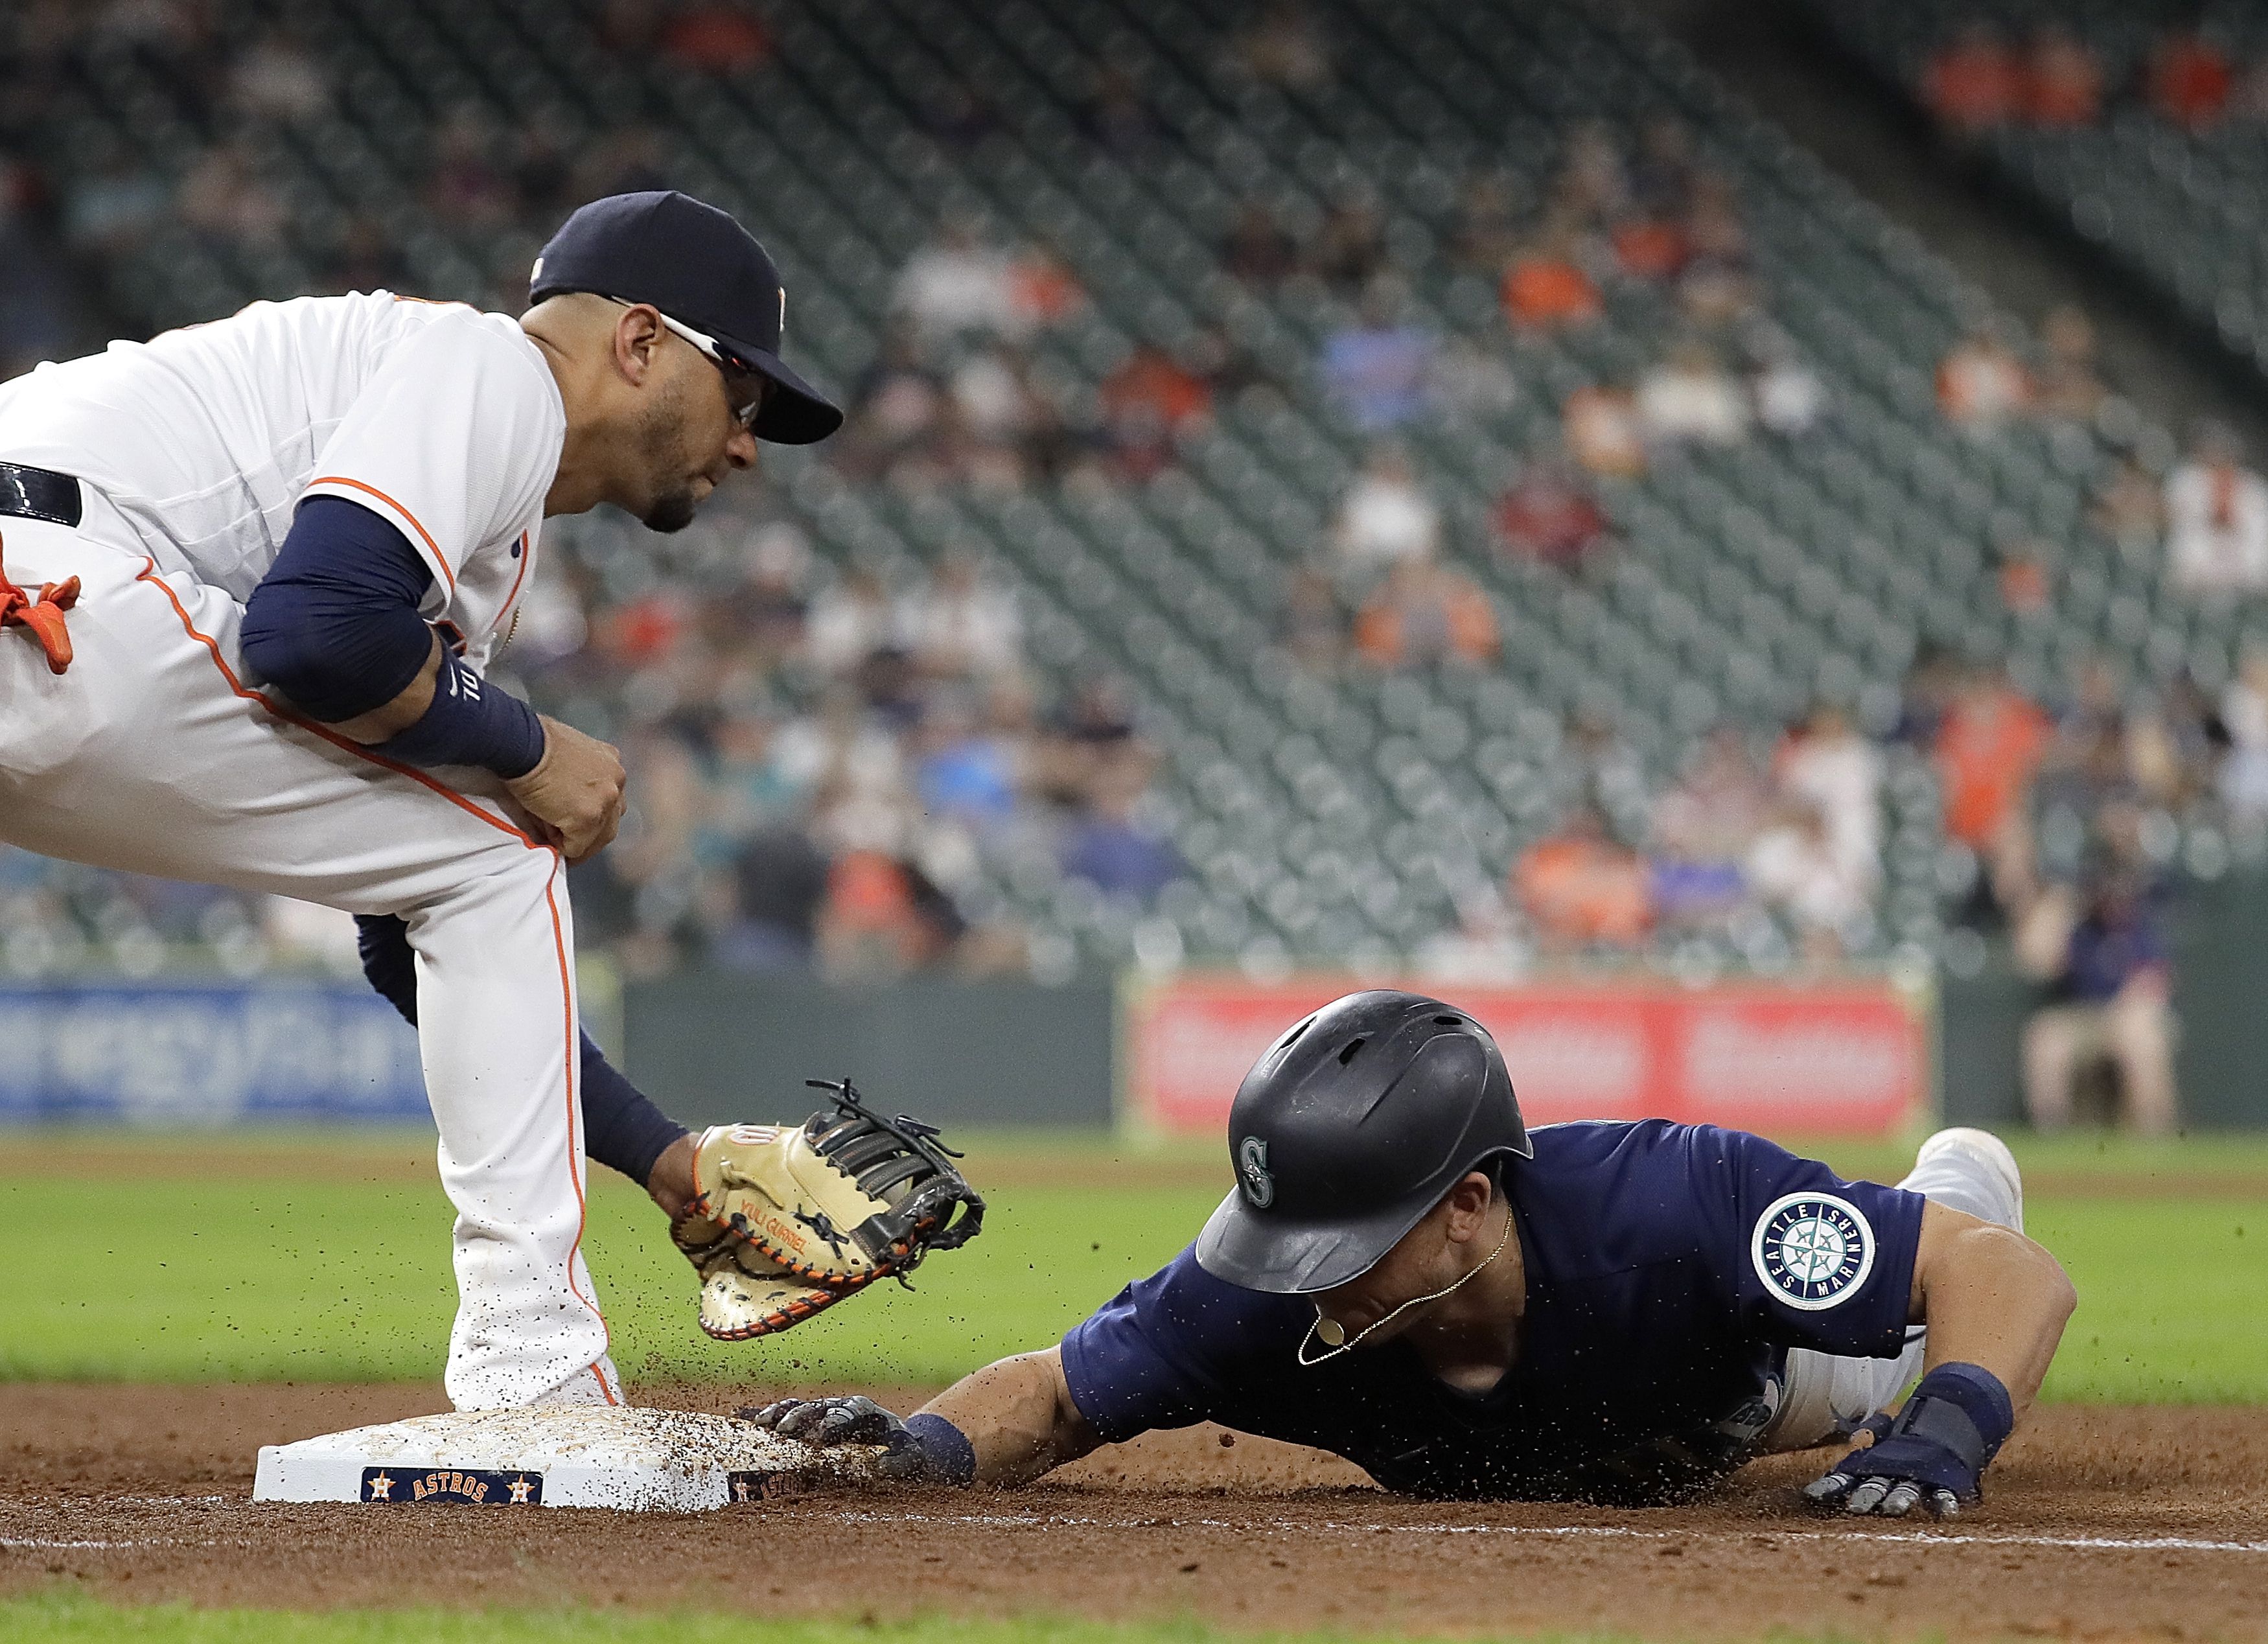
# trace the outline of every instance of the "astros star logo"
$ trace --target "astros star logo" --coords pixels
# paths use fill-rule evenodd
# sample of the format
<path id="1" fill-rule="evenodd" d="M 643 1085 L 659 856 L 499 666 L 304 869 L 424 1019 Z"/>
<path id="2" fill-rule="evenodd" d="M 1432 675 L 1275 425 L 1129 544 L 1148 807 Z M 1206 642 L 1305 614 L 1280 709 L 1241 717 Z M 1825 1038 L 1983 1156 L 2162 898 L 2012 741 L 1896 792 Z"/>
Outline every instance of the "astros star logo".
<path id="1" fill-rule="evenodd" d="M 1875 1242 L 1870 1223 L 1854 1204 L 1834 1194 L 1797 1193 L 1776 1200 L 1757 1220 L 1751 1244 L 1752 1262 L 1760 1279 L 1778 1301 L 1800 1310 L 1813 1311 L 1835 1307 L 1864 1284 L 1874 1261 Z"/>
<path id="2" fill-rule="evenodd" d="M 387 1474 L 380 1473 L 366 1480 L 370 1499 L 375 1500 L 390 1500 L 392 1489 L 394 1482 Z"/>
<path id="3" fill-rule="evenodd" d="M 527 1504 L 534 1488 L 525 1478 L 515 1478 L 509 1485 L 511 1504 Z"/>

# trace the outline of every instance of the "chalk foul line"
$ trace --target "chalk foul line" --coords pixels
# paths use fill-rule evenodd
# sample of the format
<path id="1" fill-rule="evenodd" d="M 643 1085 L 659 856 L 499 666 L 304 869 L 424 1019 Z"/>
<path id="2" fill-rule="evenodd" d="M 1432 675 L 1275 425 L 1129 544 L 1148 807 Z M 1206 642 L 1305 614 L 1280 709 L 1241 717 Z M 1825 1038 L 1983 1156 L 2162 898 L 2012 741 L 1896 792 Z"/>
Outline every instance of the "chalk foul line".
<path id="1" fill-rule="evenodd" d="M 1625 1526 L 1519 1526 L 1452 1523 L 1385 1524 L 1281 1519 L 1251 1520 L 1156 1518 L 1138 1522 L 1070 1515 L 968 1514 L 956 1515 L 845 1511 L 826 1515 L 843 1523 L 874 1524 L 924 1522 L 984 1528 L 1071 1527 L 1111 1529 L 1196 1529 L 1311 1533 L 1493 1536 L 1517 1537 L 1628 1539 L 1682 1542 L 1721 1540 L 2006 1546 L 2095 1551 L 2173 1551 L 2268 1554 L 2268 1540 L 2221 1540 L 2180 1537 L 2117 1537 L 1930 1530 L 1654 1530 Z"/>

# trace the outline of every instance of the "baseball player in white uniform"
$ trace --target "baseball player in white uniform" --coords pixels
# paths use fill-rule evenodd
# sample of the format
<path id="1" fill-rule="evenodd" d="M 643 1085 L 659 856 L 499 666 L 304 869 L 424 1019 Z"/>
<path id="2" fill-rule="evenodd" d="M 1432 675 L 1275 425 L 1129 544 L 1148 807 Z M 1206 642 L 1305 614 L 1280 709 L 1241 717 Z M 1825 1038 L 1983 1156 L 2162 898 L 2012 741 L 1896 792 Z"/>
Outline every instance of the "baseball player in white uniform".
<path id="1" fill-rule="evenodd" d="M 537 567 L 545 520 L 612 502 L 659 530 L 681 528 L 715 485 L 756 461 L 758 439 L 806 444 L 835 431 L 842 414 L 778 358 L 786 298 L 770 257 L 733 217 L 679 194 L 648 192 L 584 206 L 545 248 L 521 319 L 375 293 L 254 305 L 233 317 L 33 372 L 0 388 L 0 840 L 95 866 L 295 896 L 405 928 L 441 1176 L 453 1205 L 459 1299 L 446 1386 L 460 1410 L 620 1398 L 606 1327 L 583 1257 L 587 1084 L 629 1089 L 579 1036 L 566 870 L 613 837 L 625 800 L 616 751 L 482 682 Z M 691 1139 L 644 1108 L 631 1169 L 673 1214 L 691 1197 Z"/>

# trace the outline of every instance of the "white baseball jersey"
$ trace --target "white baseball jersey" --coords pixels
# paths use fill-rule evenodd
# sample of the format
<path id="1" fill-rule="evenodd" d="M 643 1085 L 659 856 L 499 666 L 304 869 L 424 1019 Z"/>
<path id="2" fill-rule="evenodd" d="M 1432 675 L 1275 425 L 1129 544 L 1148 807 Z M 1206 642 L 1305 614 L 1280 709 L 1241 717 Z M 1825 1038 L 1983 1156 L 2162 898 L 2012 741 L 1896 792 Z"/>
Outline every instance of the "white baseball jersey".
<path id="1" fill-rule="evenodd" d="M 464 1409 L 618 1398 L 605 1324 L 580 1249 L 585 1198 L 572 918 L 559 853 L 523 828 L 487 772 L 415 770 L 304 718 L 245 675 L 240 642 L 245 601 L 274 562 L 303 496 L 347 497 L 393 522 L 433 571 L 423 615 L 460 630 L 468 662 L 482 664 L 531 572 L 541 509 L 563 449 L 565 409 L 545 358 L 509 317 L 375 294 L 254 305 L 234 317 L 34 372 L 0 388 L 0 458 L 78 476 L 85 490 L 79 525 L 0 516 L 0 569 L 33 586 L 78 578 L 82 591 L 67 620 L 75 658 L 60 675 L 21 630 L 0 629 L 0 839 L 52 856 L 405 918 L 416 957 L 420 1043 L 443 1183 L 453 1203 L 460 1304 L 446 1373 L 451 1397 Z"/>
<path id="2" fill-rule="evenodd" d="M 254 303 L 231 318 L 166 333 L 146 343 L 116 342 L 100 355 L 40 368 L 0 387 L 0 457 L 75 476 L 102 491 L 134 527 L 164 571 L 186 571 L 243 603 L 274 562 L 301 498 L 338 495 L 380 513 L 413 544 L 434 575 L 421 615 L 454 626 L 473 667 L 483 664 L 534 564 L 545 495 L 556 473 L 566 428 L 561 395 L 543 354 L 511 317 L 379 293 Z"/>

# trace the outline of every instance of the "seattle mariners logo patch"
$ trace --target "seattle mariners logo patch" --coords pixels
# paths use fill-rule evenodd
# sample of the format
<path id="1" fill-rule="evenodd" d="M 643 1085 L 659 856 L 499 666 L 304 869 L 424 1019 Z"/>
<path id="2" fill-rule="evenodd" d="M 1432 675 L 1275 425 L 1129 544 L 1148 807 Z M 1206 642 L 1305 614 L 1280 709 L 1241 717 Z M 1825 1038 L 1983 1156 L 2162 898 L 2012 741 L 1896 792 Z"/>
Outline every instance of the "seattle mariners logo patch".
<path id="1" fill-rule="evenodd" d="M 1238 1153 L 1240 1185 L 1245 1196 L 1255 1208 L 1264 1210 L 1273 1202 L 1274 1191 L 1272 1174 L 1268 1167 L 1268 1146 L 1264 1138 L 1247 1137 L 1239 1146 Z"/>
<path id="2" fill-rule="evenodd" d="M 1786 1195 L 1769 1206 L 1756 1222 L 1751 1242 L 1752 1262 L 1760 1279 L 1778 1299 L 1799 1310 L 1820 1310 L 1834 1307 L 1865 1283 L 1875 1257 L 1875 1236 L 1865 1215 L 1851 1202 L 1831 1194 L 1810 1192 Z"/>

